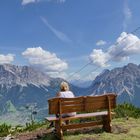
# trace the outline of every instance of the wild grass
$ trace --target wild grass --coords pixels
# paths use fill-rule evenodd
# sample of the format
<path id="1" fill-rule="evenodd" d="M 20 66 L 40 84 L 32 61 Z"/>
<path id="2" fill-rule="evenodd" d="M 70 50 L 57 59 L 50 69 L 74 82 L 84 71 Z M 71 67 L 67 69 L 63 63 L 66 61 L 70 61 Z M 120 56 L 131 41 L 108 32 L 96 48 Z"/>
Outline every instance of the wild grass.
<path id="1" fill-rule="evenodd" d="M 108 133 L 102 130 L 101 127 L 87 129 L 83 129 L 75 131 L 70 131 L 64 134 L 64 140 L 140 140 L 140 117 L 139 119 L 131 118 L 116 118 L 112 120 L 112 133 Z M 48 134 L 43 138 L 40 140 L 57 140 L 57 139 L 53 133 L 49 133 L 51 134 Z"/>
<path id="2" fill-rule="evenodd" d="M 91 133 L 85 133 L 83 134 L 80 132 L 75 135 L 65 135 L 64 138 L 66 140 L 140 140 L 140 119 L 129 118 L 128 120 L 124 118 L 121 118 L 117 119 L 113 119 L 112 122 L 112 133 L 107 133 L 102 131 L 98 131 L 98 133 L 93 129 L 94 130 L 89 132 Z M 95 129 L 97 129 L 96 127 Z"/>
<path id="3" fill-rule="evenodd" d="M 19 125 L 12 127 L 12 126 L 5 123 L 1 124 L 0 127 L 0 137 L 2 137 L 6 136 L 10 134 L 15 135 L 13 134 L 27 132 L 33 131 L 39 128 L 48 127 L 48 124 L 44 123 L 46 122 L 35 123 L 37 122 L 32 122 L 30 123 L 26 123 L 26 125 L 25 126 Z"/>

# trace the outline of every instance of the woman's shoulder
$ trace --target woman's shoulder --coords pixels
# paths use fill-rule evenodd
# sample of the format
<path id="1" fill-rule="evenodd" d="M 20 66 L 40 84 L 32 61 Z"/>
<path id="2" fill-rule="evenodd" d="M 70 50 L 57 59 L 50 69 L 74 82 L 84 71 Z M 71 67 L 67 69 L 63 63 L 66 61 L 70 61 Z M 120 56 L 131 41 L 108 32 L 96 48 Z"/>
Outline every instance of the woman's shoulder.
<path id="1" fill-rule="evenodd" d="M 75 97 L 74 93 L 72 91 L 68 91 L 69 96 L 74 97 Z"/>

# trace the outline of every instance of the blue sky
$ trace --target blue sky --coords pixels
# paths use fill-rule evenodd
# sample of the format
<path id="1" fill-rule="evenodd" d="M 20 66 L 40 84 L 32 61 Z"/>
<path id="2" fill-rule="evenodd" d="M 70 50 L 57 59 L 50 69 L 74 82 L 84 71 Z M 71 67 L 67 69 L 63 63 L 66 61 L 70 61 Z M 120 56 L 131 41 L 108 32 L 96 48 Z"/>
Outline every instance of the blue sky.
<path id="1" fill-rule="evenodd" d="M 115 67 L 124 65 L 131 62 L 139 64 L 140 46 L 140 33 L 139 29 L 134 35 L 129 33 L 140 26 L 139 10 L 140 0 L 131 0 L 1 0 L 0 3 L 0 64 L 9 63 L 19 65 L 30 65 L 41 69 L 51 76 L 55 77 L 59 76 L 70 80 L 75 79 L 89 80 L 94 79 L 94 77 L 104 69 L 111 69 Z M 89 62 L 93 62 L 81 71 L 77 73 L 76 72 Z"/>

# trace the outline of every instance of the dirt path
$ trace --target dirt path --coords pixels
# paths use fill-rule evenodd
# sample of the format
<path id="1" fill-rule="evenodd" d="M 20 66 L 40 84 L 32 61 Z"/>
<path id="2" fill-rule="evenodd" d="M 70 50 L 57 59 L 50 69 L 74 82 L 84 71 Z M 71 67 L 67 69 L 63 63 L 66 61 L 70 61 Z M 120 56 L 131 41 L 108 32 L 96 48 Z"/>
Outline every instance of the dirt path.
<path id="1" fill-rule="evenodd" d="M 47 134 L 52 132 L 52 129 L 42 128 L 29 132 L 26 132 L 17 134 L 12 138 L 15 140 L 37 140 L 43 137 Z"/>

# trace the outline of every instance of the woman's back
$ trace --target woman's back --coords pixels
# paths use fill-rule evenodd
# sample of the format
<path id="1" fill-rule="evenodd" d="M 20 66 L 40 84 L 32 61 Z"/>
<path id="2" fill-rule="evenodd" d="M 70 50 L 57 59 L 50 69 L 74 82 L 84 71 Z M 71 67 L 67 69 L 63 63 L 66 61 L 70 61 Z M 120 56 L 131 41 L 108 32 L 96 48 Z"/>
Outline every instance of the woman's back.
<path id="1" fill-rule="evenodd" d="M 69 90 L 69 87 L 67 83 L 65 82 L 61 82 L 60 89 L 61 89 L 59 93 L 58 92 L 57 97 L 58 97 L 61 98 L 59 97 L 64 98 L 74 98 L 75 96 L 72 91 Z M 76 112 L 72 112 L 70 113 L 62 114 L 62 117 L 72 116 L 76 115 Z"/>
<path id="2" fill-rule="evenodd" d="M 73 93 L 74 92 L 68 91 L 60 91 L 59 93 L 59 97 L 64 98 L 71 98 L 75 97 Z M 68 113 L 62 114 L 62 118 L 63 117 L 73 116 L 76 115 L 76 112 L 70 112 L 72 113 Z"/>
<path id="3" fill-rule="evenodd" d="M 60 92 L 59 93 L 59 97 L 66 98 L 71 98 L 75 97 L 73 93 L 74 92 L 68 91 L 62 91 Z"/>

